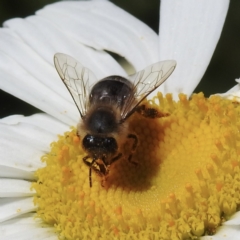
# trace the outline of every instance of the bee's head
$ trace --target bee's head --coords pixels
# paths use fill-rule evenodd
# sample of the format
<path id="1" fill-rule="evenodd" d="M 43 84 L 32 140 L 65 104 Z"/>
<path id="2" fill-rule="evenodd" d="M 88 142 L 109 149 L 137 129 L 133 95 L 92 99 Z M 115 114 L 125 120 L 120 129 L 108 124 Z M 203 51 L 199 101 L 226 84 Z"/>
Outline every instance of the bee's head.
<path id="1" fill-rule="evenodd" d="M 116 154 L 118 147 L 116 139 L 112 137 L 104 137 L 87 134 L 83 139 L 82 143 L 83 147 L 91 156 L 91 157 L 103 159 L 108 158 L 109 155 L 113 155 Z"/>

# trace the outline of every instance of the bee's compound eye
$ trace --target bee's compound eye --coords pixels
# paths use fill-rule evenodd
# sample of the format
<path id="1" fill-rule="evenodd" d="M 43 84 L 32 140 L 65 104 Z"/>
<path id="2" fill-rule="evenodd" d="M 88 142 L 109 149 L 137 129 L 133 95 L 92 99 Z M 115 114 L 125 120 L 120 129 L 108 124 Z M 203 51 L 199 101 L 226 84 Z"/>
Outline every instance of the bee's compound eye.
<path id="1" fill-rule="evenodd" d="M 82 143 L 84 148 L 88 151 L 93 153 L 106 154 L 114 154 L 116 153 L 118 148 L 117 143 L 115 139 L 111 137 L 101 137 L 90 135 L 89 134 L 85 136 Z"/>

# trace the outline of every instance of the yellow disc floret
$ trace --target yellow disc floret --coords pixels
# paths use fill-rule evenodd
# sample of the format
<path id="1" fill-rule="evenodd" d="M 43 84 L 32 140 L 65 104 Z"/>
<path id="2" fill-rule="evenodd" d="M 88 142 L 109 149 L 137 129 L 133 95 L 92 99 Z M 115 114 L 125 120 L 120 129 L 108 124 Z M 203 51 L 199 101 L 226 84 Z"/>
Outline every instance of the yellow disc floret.
<path id="1" fill-rule="evenodd" d="M 129 120 L 129 133 L 137 134 L 139 141 L 138 146 L 130 162 L 124 157 L 111 165 L 109 174 L 102 187 L 102 179 L 93 171 L 92 181 L 93 187 L 89 187 L 89 168 L 82 160 L 85 154 L 81 146 L 81 140 L 76 134 L 75 128 L 59 137 L 58 141 L 51 144 L 51 151 L 42 157 L 47 166 L 35 172 L 39 180 L 33 186 L 37 193 L 34 200 L 38 207 L 38 216 L 48 223 L 54 225 L 60 239 L 161 239 L 165 240 L 196 239 L 205 234 L 213 234 L 221 223 L 237 210 L 240 202 L 240 174 L 239 170 L 240 138 L 239 132 L 240 124 L 240 105 L 215 95 L 207 99 L 201 93 L 193 95 L 190 101 L 184 94 L 179 94 L 179 102 L 174 102 L 170 94 L 163 97 L 159 92 L 156 98 L 145 103 L 149 107 L 154 108 L 163 113 L 167 113 L 165 117 L 154 119 L 145 118 L 137 113 L 133 114 Z M 128 152 L 130 143 L 126 143 L 124 149 Z"/>

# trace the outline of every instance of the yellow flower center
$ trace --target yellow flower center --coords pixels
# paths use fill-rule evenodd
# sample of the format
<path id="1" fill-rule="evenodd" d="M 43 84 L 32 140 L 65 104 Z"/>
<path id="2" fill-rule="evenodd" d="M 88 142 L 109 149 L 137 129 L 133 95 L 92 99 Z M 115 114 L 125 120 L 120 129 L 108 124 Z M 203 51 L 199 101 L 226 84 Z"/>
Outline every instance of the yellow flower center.
<path id="1" fill-rule="evenodd" d="M 189 101 L 184 94 L 180 94 L 178 102 L 173 101 L 169 93 L 165 98 L 159 93 L 157 97 L 145 104 L 169 115 L 158 119 L 148 119 L 136 113 L 129 119 L 129 133 L 135 133 L 138 137 L 139 143 L 131 162 L 124 158 L 118 160 L 111 165 L 109 174 L 102 187 L 101 178 L 93 172 L 92 177 L 93 187 L 89 188 L 89 168 L 82 160 L 85 154 L 81 146 L 81 140 L 77 137 L 75 128 L 59 137 L 59 141 L 51 143 L 51 151 L 41 158 L 47 166 L 35 172 L 39 180 L 32 185 L 37 192 L 34 200 L 38 207 L 38 216 L 48 223 L 55 226 L 60 238 L 73 239 L 177 239 L 194 239 L 205 234 L 213 234 L 224 219 L 228 218 L 232 213 L 236 212 L 240 202 L 240 178 L 239 169 L 240 137 L 239 133 L 240 121 L 240 104 L 215 96 L 208 99 L 204 98 L 203 94 L 195 94 Z M 128 153 L 131 140 L 127 140 L 124 149 Z M 133 162 L 138 162 L 136 166 Z"/>

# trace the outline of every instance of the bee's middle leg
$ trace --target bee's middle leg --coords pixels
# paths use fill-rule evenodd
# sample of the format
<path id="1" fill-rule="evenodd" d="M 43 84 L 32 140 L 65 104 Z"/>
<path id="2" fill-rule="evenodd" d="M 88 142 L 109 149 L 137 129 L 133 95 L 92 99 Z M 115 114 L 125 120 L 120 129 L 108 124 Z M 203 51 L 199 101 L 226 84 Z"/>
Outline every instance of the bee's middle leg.
<path id="1" fill-rule="evenodd" d="M 111 164 L 117 160 L 122 157 L 122 153 L 119 153 L 119 154 L 112 158 L 111 160 Z"/>

